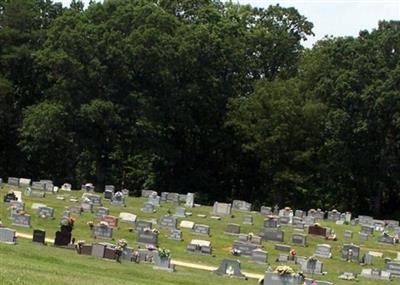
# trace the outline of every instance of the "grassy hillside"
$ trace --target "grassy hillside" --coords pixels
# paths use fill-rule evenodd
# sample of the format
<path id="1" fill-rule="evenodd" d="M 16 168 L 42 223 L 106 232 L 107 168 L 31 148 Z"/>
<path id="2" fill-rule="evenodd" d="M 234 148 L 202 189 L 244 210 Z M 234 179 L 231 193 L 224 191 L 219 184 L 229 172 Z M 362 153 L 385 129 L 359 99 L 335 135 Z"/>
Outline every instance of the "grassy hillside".
<path id="1" fill-rule="evenodd" d="M 170 273 L 154 271 L 150 265 L 129 263 L 118 264 L 108 261 L 86 256 L 80 256 L 74 252 L 47 246 L 33 245 L 30 241 L 19 239 L 17 246 L 0 245 L 0 255 L 1 271 L 0 284 L 48 284 L 56 282 L 58 284 L 198 284 L 204 284 L 210 281 L 222 284 L 257 284 L 256 280 L 236 280 L 215 276 L 211 272 L 178 267 L 176 273 Z M 184 241 L 176 241 L 168 239 L 169 232 L 162 229 L 158 240 L 160 245 L 171 250 L 173 259 L 207 265 L 218 266 L 221 260 L 225 258 L 235 258 L 230 253 L 230 246 L 236 237 L 223 234 L 226 223 L 240 223 L 242 233 L 252 232 L 258 234 L 264 218 L 259 213 L 253 212 L 254 225 L 242 225 L 244 213 L 234 212 L 234 218 L 223 218 L 221 221 L 210 219 L 211 207 L 202 206 L 186 210 L 194 214 L 186 219 L 197 223 L 208 224 L 211 228 L 211 238 L 194 235 L 188 229 L 182 229 Z M 309 247 L 304 248 L 296 246 L 297 254 L 301 256 L 311 256 L 317 243 L 329 243 L 332 247 L 333 259 L 319 259 L 324 262 L 324 270 L 329 273 L 324 276 L 316 276 L 321 280 L 328 280 L 337 284 L 354 284 L 354 282 L 344 281 L 337 278 L 339 272 L 346 271 L 361 272 L 362 267 L 357 264 L 343 262 L 340 258 L 340 251 L 343 243 L 352 242 L 342 238 L 346 228 L 354 232 L 353 242 L 361 247 L 362 255 L 368 250 L 384 252 L 384 256 L 394 258 L 396 251 L 400 251 L 400 245 L 387 246 L 376 243 L 377 234 L 366 242 L 359 242 L 357 234 L 361 227 L 348 225 L 338 226 L 329 222 L 320 223 L 333 228 L 340 240 L 327 242 L 323 238 L 308 236 Z M 55 195 L 50 194 L 43 198 L 24 197 L 25 206 L 27 211 L 32 217 L 32 228 L 24 228 L 11 225 L 10 215 L 6 204 L 1 201 L 0 216 L 4 225 L 15 229 L 19 232 L 31 234 L 33 229 L 45 229 L 47 238 L 54 238 L 55 233 L 59 228 L 59 223 L 63 208 L 74 204 L 68 201 L 70 197 L 81 197 L 82 192 L 78 191 L 58 193 L 66 197 L 64 201 L 57 200 Z M 120 212 L 129 212 L 138 215 L 138 219 L 157 219 L 168 211 L 175 212 L 174 206 L 170 204 L 164 204 L 158 208 L 156 213 L 152 214 L 141 213 L 140 209 L 146 200 L 142 198 L 129 198 L 126 207 L 120 207 L 112 206 L 108 201 L 103 199 L 103 206 L 108 207 L 112 215 L 118 216 Z M 73 235 L 77 240 L 84 240 L 88 242 L 97 242 L 90 237 L 89 221 L 96 221 L 93 214 L 85 213 L 80 216 L 76 214 L 72 214 L 76 219 Z M 192 238 L 211 240 L 213 247 L 213 257 L 209 256 L 190 254 L 186 252 L 186 246 Z M 128 230 L 133 226 L 121 222 L 118 230 L 114 231 L 114 239 L 125 238 L 131 247 L 136 247 L 136 233 Z M 31 207 L 34 202 L 43 203 L 55 209 L 55 220 L 45 220 L 39 217 Z M 245 257 L 239 257 L 244 271 L 263 274 L 267 266 L 252 263 Z M 273 249 L 275 243 L 269 242 L 263 242 L 264 249 L 269 252 L 268 260 L 274 268 L 277 264 L 275 262 L 278 252 Z M 285 236 L 285 243 L 290 244 L 290 237 L 294 229 L 284 226 Z M 369 285 L 378 284 L 385 282 L 361 278 L 361 284 Z M 384 268 L 384 263 L 382 259 L 375 258 L 373 267 Z M 1 190 L 1 198 L 10 189 L 5 185 Z M 199 218 L 196 214 L 206 214 L 207 218 Z M 178 224 L 183 219 L 179 217 Z M 290 265 L 296 269 L 296 265 Z"/>

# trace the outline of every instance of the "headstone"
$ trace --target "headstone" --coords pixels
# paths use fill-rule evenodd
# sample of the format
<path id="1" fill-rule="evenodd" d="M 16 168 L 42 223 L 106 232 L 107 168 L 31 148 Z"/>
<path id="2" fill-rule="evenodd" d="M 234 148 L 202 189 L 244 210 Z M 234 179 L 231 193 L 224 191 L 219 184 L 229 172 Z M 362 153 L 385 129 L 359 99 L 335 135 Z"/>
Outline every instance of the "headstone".
<path id="1" fill-rule="evenodd" d="M 281 263 L 287 263 L 289 261 L 289 257 L 288 254 L 278 254 L 276 261 L 276 262 Z"/>
<path id="2" fill-rule="evenodd" d="M 309 226 L 313 226 L 316 222 L 316 221 L 315 217 L 311 216 L 306 216 L 304 219 L 305 225 Z"/>
<path id="3" fill-rule="evenodd" d="M 368 239 L 369 234 L 364 232 L 360 232 L 359 235 L 359 240 L 362 241 L 367 241 Z"/>
<path id="4" fill-rule="evenodd" d="M 305 247 L 307 246 L 307 235 L 299 233 L 293 233 L 292 236 L 292 242 L 293 244 Z"/>
<path id="5" fill-rule="evenodd" d="M 72 185 L 68 183 L 64 183 L 61 187 L 61 190 L 66 191 L 71 191 L 72 189 Z"/>
<path id="6" fill-rule="evenodd" d="M 121 255 L 121 259 L 123 260 L 132 261 L 133 253 L 133 248 L 129 247 L 124 247 L 124 248 Z"/>
<path id="7" fill-rule="evenodd" d="M 282 274 L 266 271 L 262 285 L 302 285 L 304 282 L 304 277 L 300 275 Z"/>
<path id="8" fill-rule="evenodd" d="M 45 244 L 45 240 L 46 232 L 43 230 L 37 229 L 33 231 L 33 236 L 32 241 L 37 243 L 44 244 Z"/>
<path id="9" fill-rule="evenodd" d="M 153 190 L 142 190 L 141 193 L 141 197 L 144 198 L 149 198 L 154 192 L 156 196 L 157 194 L 157 192 Z"/>
<path id="10" fill-rule="evenodd" d="M 259 246 L 249 243 L 245 243 L 240 241 L 234 241 L 232 245 L 232 251 L 240 253 L 240 255 L 249 256 L 251 256 L 253 250 L 260 248 L 259 247 Z"/>
<path id="11" fill-rule="evenodd" d="M 42 207 L 47 207 L 47 206 L 46 204 L 38 203 L 33 203 L 31 207 L 32 210 L 37 210 Z"/>
<path id="12" fill-rule="evenodd" d="M 6 228 L 4 228 L 0 227 L 0 242 L 2 243 L 11 244 L 15 244 L 16 242 L 16 231 L 12 229 Z"/>
<path id="13" fill-rule="evenodd" d="M 155 208 L 154 204 L 150 203 L 151 202 L 148 202 L 144 203 L 144 204 L 141 210 L 141 211 L 145 213 L 153 213 L 155 212 Z"/>
<path id="14" fill-rule="evenodd" d="M 31 182 L 31 179 L 25 178 L 20 178 L 19 181 L 19 186 L 23 187 L 30 186 Z"/>
<path id="15" fill-rule="evenodd" d="M 243 224 L 252 225 L 253 225 L 253 216 L 249 215 L 245 215 L 247 216 L 244 216 Z"/>
<path id="16" fill-rule="evenodd" d="M 353 232 L 350 230 L 345 230 L 344 234 L 344 238 L 347 239 L 352 239 L 353 236 Z"/>
<path id="17" fill-rule="evenodd" d="M 360 276 L 367 278 L 374 279 L 386 280 L 389 281 L 391 277 L 391 273 L 386 271 L 384 271 L 377 269 L 362 269 Z"/>
<path id="18" fill-rule="evenodd" d="M 325 237 L 328 235 L 328 231 L 327 228 L 322 227 L 317 224 L 316 225 L 310 226 L 309 225 L 308 234 L 320 236 Z"/>
<path id="19" fill-rule="evenodd" d="M 309 274 L 313 274 L 322 275 L 323 273 L 323 263 L 314 257 L 307 258 L 305 262 L 301 263 L 301 271 L 304 273 Z"/>
<path id="20" fill-rule="evenodd" d="M 31 226 L 31 216 L 26 214 L 25 215 L 21 215 L 17 214 L 12 217 L 12 224 L 16 226 L 29 227 Z"/>
<path id="21" fill-rule="evenodd" d="M 234 200 L 232 203 L 232 209 L 240 211 L 244 211 L 248 212 L 252 210 L 251 209 L 252 204 L 245 201 L 239 200 Z"/>
<path id="22" fill-rule="evenodd" d="M 268 252 L 265 251 L 258 248 L 258 249 L 253 250 L 251 253 L 250 260 L 255 263 L 266 264 L 268 259 Z"/>
<path id="23" fill-rule="evenodd" d="M 157 246 L 158 242 L 158 235 L 157 233 L 152 231 L 153 230 L 146 230 L 144 231 L 139 231 L 138 233 L 138 237 L 137 242 L 139 243 L 152 245 Z"/>
<path id="24" fill-rule="evenodd" d="M 223 259 L 218 269 L 214 271 L 215 274 L 220 275 L 226 275 L 230 277 L 234 277 L 243 279 L 247 279 L 247 278 L 241 271 L 240 261 L 236 260 Z"/>
<path id="25" fill-rule="evenodd" d="M 359 262 L 360 252 L 360 247 L 352 244 L 344 244 L 341 251 L 341 256 L 342 260 L 354 262 Z"/>
<path id="26" fill-rule="evenodd" d="M 186 197 L 185 206 L 185 207 L 189 208 L 193 208 L 194 204 L 194 193 L 187 193 Z"/>
<path id="27" fill-rule="evenodd" d="M 152 229 L 152 223 L 149 221 L 138 220 L 136 223 L 136 231 L 141 232 L 141 231 L 150 230 Z"/>
<path id="28" fill-rule="evenodd" d="M 106 189 L 104 193 L 104 199 L 111 200 L 114 193 L 112 190 L 108 189 Z"/>
<path id="29" fill-rule="evenodd" d="M 240 225 L 236 224 L 229 223 L 228 225 L 227 223 L 224 233 L 229 234 L 237 235 L 240 234 Z"/>
<path id="30" fill-rule="evenodd" d="M 278 219 L 274 217 L 270 217 L 264 220 L 264 222 L 263 227 L 266 228 L 277 228 L 278 226 Z"/>
<path id="31" fill-rule="evenodd" d="M 231 204 L 215 202 L 213 206 L 213 210 L 212 214 L 216 216 L 230 216 L 231 214 Z"/>
<path id="32" fill-rule="evenodd" d="M 106 245 L 105 243 L 97 243 L 92 245 L 92 250 L 91 255 L 96 257 L 103 258 L 104 258 L 104 256 Z"/>
<path id="33" fill-rule="evenodd" d="M 385 232 L 380 236 L 379 235 L 378 242 L 381 243 L 385 244 L 394 245 L 396 242 L 396 240 L 394 236 L 391 236 Z"/>
<path id="34" fill-rule="evenodd" d="M 10 212 L 10 217 L 12 217 L 12 216 L 20 213 L 20 212 L 25 210 L 25 204 L 22 202 L 17 201 L 13 200 L 9 202 Z"/>
<path id="35" fill-rule="evenodd" d="M 192 231 L 194 234 L 207 235 L 209 236 L 210 234 L 210 227 L 207 225 L 199 224 L 195 224 Z"/>
<path id="36" fill-rule="evenodd" d="M 171 258 L 169 257 L 165 257 L 161 258 L 159 253 L 154 256 L 154 264 L 153 268 L 156 269 L 161 270 L 165 270 L 171 272 L 175 271 L 175 265 L 171 263 Z"/>
<path id="37" fill-rule="evenodd" d="M 328 211 L 328 215 L 327 219 L 331 221 L 335 221 L 335 222 L 340 220 L 341 216 L 341 213 L 339 212 L 335 209 L 331 211 Z"/>
<path id="38" fill-rule="evenodd" d="M 200 240 L 191 240 L 187 247 L 187 251 L 196 253 L 200 253 L 210 255 L 212 254 L 212 250 L 211 243 L 210 241 Z"/>
<path id="39" fill-rule="evenodd" d="M 305 214 L 304 215 L 304 211 L 300 210 L 296 210 L 294 216 L 302 219 L 303 218 Z"/>
<path id="40" fill-rule="evenodd" d="M 108 215 L 104 216 L 103 216 L 101 220 L 102 221 L 107 223 L 109 227 L 113 228 L 117 228 L 118 226 L 118 218 L 114 216 Z"/>
<path id="41" fill-rule="evenodd" d="M 292 226 L 295 228 L 303 229 L 305 225 L 305 223 L 302 218 L 301 218 L 294 216 L 292 219 Z"/>
<path id="42" fill-rule="evenodd" d="M 119 221 L 121 222 L 125 222 L 131 224 L 135 224 L 137 217 L 136 215 L 130 213 L 122 212 L 119 215 Z"/>
<path id="43" fill-rule="evenodd" d="M 179 207 L 178 207 L 174 210 L 176 211 L 175 214 L 176 217 L 186 217 L 186 212 L 185 208 Z"/>
<path id="44" fill-rule="evenodd" d="M 160 217 L 160 222 L 159 227 L 162 228 L 166 228 L 172 230 L 177 228 L 177 218 L 173 216 L 167 215 Z"/>
<path id="45" fill-rule="evenodd" d="M 368 251 L 363 257 L 363 263 L 366 265 L 372 265 L 373 261 L 373 255 L 371 255 Z"/>
<path id="46" fill-rule="evenodd" d="M 279 224 L 284 225 L 286 225 L 290 223 L 290 219 L 289 216 L 279 216 L 278 220 Z"/>
<path id="47" fill-rule="evenodd" d="M 50 207 L 41 207 L 38 209 L 38 213 L 39 217 L 49 219 L 53 219 L 54 217 L 54 209 Z"/>
<path id="48" fill-rule="evenodd" d="M 268 216 L 273 214 L 272 212 L 272 208 L 270 207 L 265 206 L 261 206 L 260 212 L 263 216 L 264 215 Z"/>
<path id="49" fill-rule="evenodd" d="M 108 226 L 108 225 L 100 223 L 100 224 L 94 226 L 93 229 L 93 237 L 97 239 L 112 239 L 113 232 L 113 228 Z"/>
<path id="50" fill-rule="evenodd" d="M 46 187 L 45 183 L 38 181 L 33 181 L 31 187 L 32 190 L 43 191 L 45 191 Z"/>
<path id="51" fill-rule="evenodd" d="M 317 244 L 316 249 L 314 255 L 320 257 L 326 258 L 330 258 L 332 257 L 331 250 L 331 246 L 327 244 Z"/>
<path id="52" fill-rule="evenodd" d="M 291 247 L 287 245 L 281 244 L 275 244 L 274 248 L 275 250 L 280 251 L 289 252 L 291 249 Z"/>
<path id="53" fill-rule="evenodd" d="M 167 193 L 166 200 L 166 202 L 174 203 L 175 204 L 179 204 L 179 194 L 177 193 Z"/>
<path id="54" fill-rule="evenodd" d="M 158 196 L 156 192 L 152 194 L 148 197 L 148 203 L 150 203 L 154 205 L 155 206 L 159 206 L 160 204 L 160 196 Z"/>
<path id="55" fill-rule="evenodd" d="M 81 212 L 90 213 L 94 212 L 93 211 L 93 204 L 89 203 L 81 203 L 80 209 L 81 207 Z"/>
<path id="56" fill-rule="evenodd" d="M 180 228 L 193 229 L 194 225 L 194 222 L 190 221 L 187 221 L 183 220 L 182 222 L 181 220 L 180 227 Z"/>
<path id="57" fill-rule="evenodd" d="M 260 234 L 263 240 L 275 241 L 282 242 L 284 241 L 284 232 L 278 229 L 270 228 L 263 228 Z"/>
<path id="58" fill-rule="evenodd" d="M 361 225 L 361 232 L 366 234 L 368 235 L 372 235 L 374 231 L 374 226 L 369 225 L 365 224 L 363 225 Z"/>
<path id="59" fill-rule="evenodd" d="M 113 196 L 111 200 L 111 204 L 119 206 L 125 206 L 125 197 L 122 192 L 116 192 Z"/>
<path id="60" fill-rule="evenodd" d="M 109 215 L 109 209 L 104 207 L 98 207 L 96 210 L 95 216 L 99 218 L 103 218 L 101 217 L 105 216 Z"/>
<path id="61" fill-rule="evenodd" d="M 170 237 L 170 239 L 175 240 L 181 241 L 182 239 L 182 232 L 181 230 L 173 229 L 175 230 L 171 230 Z"/>
<path id="62" fill-rule="evenodd" d="M 392 276 L 396 277 L 400 277 L 400 263 L 396 262 L 387 262 L 386 264 L 386 268 L 388 272 L 390 272 Z"/>
<path id="63" fill-rule="evenodd" d="M 82 208 L 79 206 L 72 206 L 68 207 L 68 208 L 71 213 L 81 214 L 82 212 Z"/>
<path id="64" fill-rule="evenodd" d="M 13 177 L 9 177 L 8 180 L 8 185 L 11 186 L 15 187 L 19 187 L 20 182 L 19 179 L 20 178 Z"/>

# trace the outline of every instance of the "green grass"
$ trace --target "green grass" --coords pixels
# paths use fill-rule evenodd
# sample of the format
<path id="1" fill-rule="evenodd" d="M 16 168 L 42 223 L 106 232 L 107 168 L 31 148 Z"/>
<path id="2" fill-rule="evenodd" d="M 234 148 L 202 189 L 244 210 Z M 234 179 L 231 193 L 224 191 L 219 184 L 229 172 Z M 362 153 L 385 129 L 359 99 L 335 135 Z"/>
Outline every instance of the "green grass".
<path id="1" fill-rule="evenodd" d="M 88 256 L 81 256 L 72 251 L 55 248 L 51 246 L 38 246 L 20 239 L 16 246 L 0 245 L 0 284 L 116 284 L 205 284 L 210 281 L 220 284 L 257 284 L 256 280 L 245 281 L 215 276 L 211 272 L 178 267 L 176 273 L 171 273 L 156 271 L 150 265 L 129 263 L 118 264 Z M 165 230 L 161 230 L 159 238 L 159 245 L 171 250 L 173 259 L 212 266 L 218 266 L 221 260 L 225 258 L 237 258 L 230 255 L 230 247 L 236 237 L 223 234 L 226 223 L 240 223 L 242 233 L 252 232 L 257 234 L 261 228 L 264 217 L 257 213 L 253 213 L 254 225 L 242 225 L 243 218 L 247 213 L 234 212 L 234 217 L 217 220 L 199 218 L 196 214 L 206 214 L 209 218 L 211 211 L 211 207 L 202 206 L 186 210 L 193 213 L 192 217 L 187 217 L 186 220 L 209 225 L 211 229 L 211 238 L 191 234 L 190 230 L 182 229 L 184 241 L 180 242 L 168 239 L 169 233 Z M 344 243 L 353 242 L 361 247 L 361 255 L 370 250 L 383 252 L 385 256 L 394 258 L 396 251 L 400 251 L 399 245 L 387 246 L 376 243 L 377 234 L 366 242 L 359 242 L 357 234 L 361 227 L 348 225 L 338 226 L 329 222 L 322 222 L 321 225 L 333 227 L 340 241 L 327 241 L 318 237 L 308 236 L 308 248 L 295 246 L 298 256 L 311 256 L 317 243 L 329 243 L 332 247 L 333 259 L 320 259 L 324 264 L 324 270 L 329 274 L 315 277 L 320 280 L 327 280 L 339 285 L 357 283 L 338 279 L 339 272 L 348 271 L 359 273 L 362 268 L 359 264 L 347 263 L 340 260 L 340 250 Z M 32 228 L 25 228 L 11 225 L 10 215 L 6 204 L 2 203 L 0 209 L 1 219 L 4 225 L 15 229 L 20 232 L 31 234 L 33 229 L 40 228 L 46 230 L 46 237 L 54 238 L 55 233 L 59 228 L 59 222 L 63 208 L 74 204 L 68 201 L 70 197 L 81 197 L 82 192 L 78 191 L 59 193 L 67 198 L 64 202 L 56 199 L 56 195 L 48 195 L 44 198 L 23 197 L 26 209 L 32 218 Z M 143 214 L 140 209 L 146 199 L 140 198 L 129 198 L 125 208 L 113 206 L 108 201 L 103 199 L 103 206 L 108 207 L 112 215 L 118 216 L 120 212 L 128 212 L 136 214 L 139 219 L 158 218 L 170 210 L 176 212 L 171 204 L 164 204 L 158 208 L 155 214 Z M 76 219 L 73 235 L 77 240 L 84 240 L 89 243 L 97 241 L 91 238 L 88 221 L 96 221 L 92 214 L 87 213 L 80 215 L 72 214 Z M 211 240 L 213 248 L 213 257 L 186 253 L 186 246 L 191 239 L 202 239 Z M 55 220 L 43 220 L 30 208 L 33 202 L 43 203 L 55 209 Z M 118 230 L 114 231 L 114 239 L 125 238 L 131 247 L 136 247 L 136 233 L 128 231 L 131 225 L 120 222 Z M 239 257 L 244 271 L 261 274 L 265 271 L 266 265 L 253 264 L 245 257 Z M 263 242 L 264 249 L 269 252 L 268 260 L 274 268 L 278 264 L 274 262 L 278 254 L 273 248 L 275 243 L 269 242 Z M 351 229 L 354 234 L 353 240 L 343 241 L 342 237 L 345 229 Z M 383 281 L 360 278 L 359 284 L 368 285 L 379 284 Z M 285 234 L 285 243 L 290 244 L 289 240 L 293 231 L 292 227 L 283 227 Z M 382 259 L 374 258 L 374 267 L 384 269 L 384 263 Z M 2 198 L 9 189 L 5 186 L 0 192 Z M 290 266 L 299 269 L 295 264 Z M 183 219 L 179 217 L 178 224 Z"/>

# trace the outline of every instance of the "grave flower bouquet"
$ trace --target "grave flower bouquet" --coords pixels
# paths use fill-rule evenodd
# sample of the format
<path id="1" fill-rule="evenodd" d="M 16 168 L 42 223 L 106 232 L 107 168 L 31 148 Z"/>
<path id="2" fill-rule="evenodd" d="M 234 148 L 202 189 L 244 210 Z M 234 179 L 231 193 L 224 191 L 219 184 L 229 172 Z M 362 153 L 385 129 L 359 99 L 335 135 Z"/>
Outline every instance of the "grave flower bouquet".
<path id="1" fill-rule="evenodd" d="M 159 255 L 161 259 L 165 258 L 169 258 L 170 256 L 170 250 L 169 250 L 165 248 L 159 248 L 158 251 Z"/>
<path id="2" fill-rule="evenodd" d="M 283 266 L 277 266 L 275 270 L 275 272 L 279 274 L 280 275 L 296 275 L 295 271 L 290 267 L 285 265 L 281 265 Z"/>

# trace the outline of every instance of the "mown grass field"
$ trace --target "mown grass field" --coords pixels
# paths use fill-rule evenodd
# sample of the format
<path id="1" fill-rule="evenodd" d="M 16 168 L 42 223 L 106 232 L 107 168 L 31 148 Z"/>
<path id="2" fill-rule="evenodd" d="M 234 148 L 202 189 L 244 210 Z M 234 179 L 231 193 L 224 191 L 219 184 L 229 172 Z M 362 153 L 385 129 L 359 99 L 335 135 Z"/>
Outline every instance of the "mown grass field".
<path id="1" fill-rule="evenodd" d="M 217 276 L 208 271 L 179 267 L 175 273 L 171 273 L 153 270 L 151 265 L 124 262 L 120 264 L 87 256 L 81 256 L 72 251 L 56 248 L 51 245 L 41 246 L 33 244 L 28 240 L 19 239 L 17 245 L 13 246 L 0 244 L 0 284 L 209 284 L 258 284 L 256 279 L 239 280 Z M 169 231 L 161 230 L 159 238 L 159 245 L 171 250 L 173 259 L 188 262 L 213 266 L 218 266 L 221 260 L 225 258 L 237 259 L 230 254 L 230 247 L 235 237 L 223 233 L 226 223 L 237 223 L 241 225 L 241 233 L 253 232 L 257 235 L 262 225 L 264 217 L 253 211 L 254 225 L 242 225 L 243 217 L 249 213 L 234 212 L 234 218 L 224 218 L 220 221 L 209 218 L 212 208 L 207 206 L 202 206 L 186 210 L 194 214 L 186 219 L 197 223 L 208 224 L 211 228 L 211 238 L 194 235 L 188 229 L 182 229 L 184 241 L 180 242 L 168 239 Z M 400 284 L 399 279 L 389 282 L 367 279 L 360 277 L 358 282 L 346 281 L 338 279 L 339 272 L 348 271 L 360 273 L 362 268 L 359 264 L 347 263 L 340 259 L 340 251 L 343 244 L 351 242 L 361 246 L 362 255 L 368 250 L 383 252 L 385 257 L 394 258 L 400 249 L 399 245 L 392 246 L 377 244 L 378 232 L 366 242 L 360 242 L 357 234 L 361 227 L 348 225 L 338 226 L 329 222 L 321 222 L 322 225 L 333 227 L 339 239 L 339 241 L 325 241 L 323 238 L 308 236 L 308 247 L 294 246 L 299 256 L 311 256 L 317 243 L 329 243 L 332 247 L 333 259 L 319 259 L 324 262 L 324 271 L 329 272 L 324 276 L 314 276 L 319 280 L 327 280 L 339 285 L 352 284 L 362 284 L 369 285 L 385 283 Z M 32 216 L 32 228 L 26 228 L 11 225 L 9 210 L 6 203 L 1 202 L 0 215 L 3 225 L 13 228 L 22 233 L 32 234 L 33 229 L 46 229 L 46 238 L 54 238 L 56 232 L 59 228 L 59 223 L 63 208 L 74 204 L 68 201 L 70 197 L 81 197 L 81 190 L 48 195 L 44 198 L 24 197 L 26 211 Z M 126 207 L 118 207 L 111 205 L 108 201 L 103 199 L 103 206 L 108 207 L 112 215 L 118 216 L 120 212 L 128 212 L 136 214 L 139 219 L 157 219 L 168 211 L 175 212 L 174 206 L 170 204 L 164 204 L 158 208 L 156 214 L 144 214 L 140 210 L 146 199 L 129 197 Z M 91 232 L 86 222 L 91 221 L 97 222 L 93 214 L 85 213 L 80 216 L 76 214 L 72 214 L 76 219 L 73 235 L 77 240 L 84 240 L 89 243 L 98 242 L 90 237 Z M 211 240 L 213 248 L 213 256 L 190 254 L 186 252 L 186 246 L 192 239 L 200 239 Z M 114 239 L 125 238 L 131 247 L 136 247 L 136 233 L 128 231 L 132 226 L 126 223 L 120 223 L 118 230 L 114 231 Z M 55 220 L 45 220 L 39 217 L 31 207 L 34 202 L 43 203 L 55 209 Z M 263 274 L 267 266 L 251 263 L 247 257 L 239 257 L 243 270 L 247 272 Z M 275 243 L 269 242 L 263 242 L 264 249 L 269 252 L 268 260 L 273 268 L 278 265 L 275 260 L 279 253 L 273 249 Z M 290 237 L 294 229 L 284 226 L 286 244 L 290 244 Z M 346 229 L 352 230 L 354 234 L 353 240 L 343 240 L 343 234 Z M 374 258 L 374 263 L 372 267 L 384 269 L 384 259 Z M 2 198 L 9 189 L 6 184 L 0 191 Z M 56 199 L 56 195 L 63 195 L 66 199 L 62 201 Z M 196 214 L 205 214 L 208 218 L 199 218 Z M 299 269 L 296 265 L 288 264 L 295 269 Z M 178 224 L 183 219 L 179 217 Z"/>

